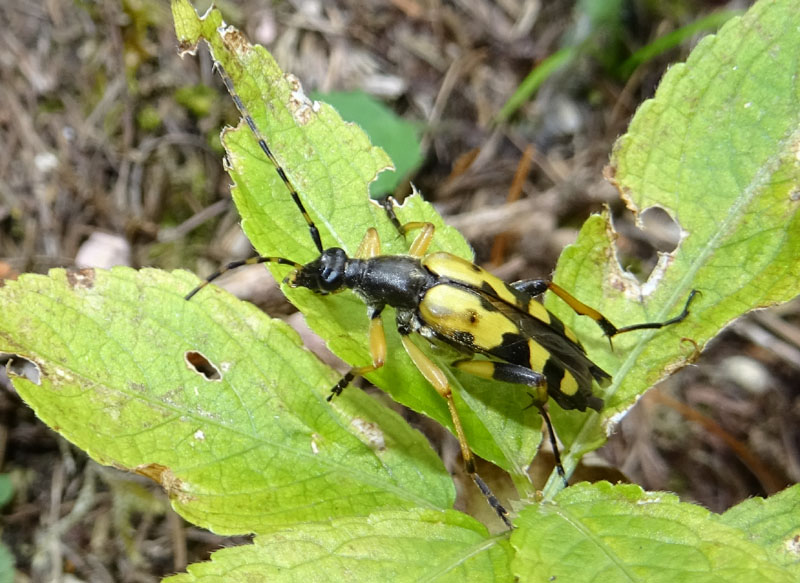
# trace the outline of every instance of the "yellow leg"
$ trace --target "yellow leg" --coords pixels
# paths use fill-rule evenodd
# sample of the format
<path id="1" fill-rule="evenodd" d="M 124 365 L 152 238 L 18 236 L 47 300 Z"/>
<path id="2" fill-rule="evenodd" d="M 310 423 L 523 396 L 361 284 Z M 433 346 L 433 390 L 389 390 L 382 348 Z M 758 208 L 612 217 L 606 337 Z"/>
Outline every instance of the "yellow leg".
<path id="1" fill-rule="evenodd" d="M 497 362 L 486 360 L 462 360 L 453 363 L 453 366 L 467 373 L 483 378 L 524 385 L 531 387 L 535 392 L 529 394 L 533 401 L 530 406 L 536 406 L 547 427 L 550 443 L 553 450 L 557 471 L 562 478 L 566 487 L 567 481 L 556 439 L 555 433 L 549 415 L 544 407 L 548 399 L 547 384 L 544 375 L 529 368 L 509 363 Z"/>
<path id="2" fill-rule="evenodd" d="M 423 257 L 426 253 L 432 241 L 435 232 L 435 228 L 432 223 L 424 222 L 410 222 L 403 225 L 402 229 L 404 233 L 408 233 L 410 230 L 421 229 L 421 231 L 413 241 L 409 250 L 409 255 L 416 257 Z"/>
<path id="3" fill-rule="evenodd" d="M 365 234 L 354 257 L 361 259 L 368 259 L 381 255 L 381 246 L 380 239 L 377 232 L 374 228 L 369 228 Z"/>
<path id="4" fill-rule="evenodd" d="M 381 311 L 377 310 L 371 315 L 369 331 L 370 349 L 370 354 L 372 358 L 372 365 L 369 367 L 361 367 L 371 369 L 359 374 L 365 374 L 381 368 L 385 362 L 387 350 L 385 335 L 380 315 Z"/>
<path id="5" fill-rule="evenodd" d="M 648 322 L 625 326 L 619 329 L 597 310 L 583 303 L 555 283 L 544 280 L 525 280 L 511 285 L 517 289 L 537 295 L 543 291 L 545 287 L 551 291 L 566 303 L 578 314 L 590 317 L 597 323 L 611 342 L 611 338 L 616 335 L 636 330 L 649 329 L 658 329 L 682 322 L 689 314 L 689 307 L 693 300 L 698 294 L 698 290 L 692 290 L 687 298 L 682 311 L 679 315 L 663 322 Z"/>
<path id="6" fill-rule="evenodd" d="M 384 366 L 387 350 L 385 335 L 380 315 L 381 309 L 370 309 L 370 318 L 369 337 L 370 353 L 372 360 L 372 364 L 359 367 L 352 367 L 337 384 L 332 388 L 327 400 L 331 401 L 334 396 L 338 396 L 356 377 L 368 374 Z"/>
<path id="7" fill-rule="evenodd" d="M 617 332 L 617 328 L 597 310 L 585 304 L 570 294 L 565 290 L 556 284 L 549 281 L 548 288 L 572 308 L 577 314 L 588 316 L 596 322 L 609 337 L 614 336 Z"/>
<path id="8" fill-rule="evenodd" d="M 467 472 L 487 499 L 490 505 L 508 527 L 512 528 L 507 511 L 500 503 L 476 471 L 474 456 L 470 450 L 460 418 L 455 406 L 449 382 L 444 372 L 427 357 L 410 339 L 407 335 L 402 335 L 401 340 L 407 352 L 417 368 L 440 395 L 446 400 Z"/>

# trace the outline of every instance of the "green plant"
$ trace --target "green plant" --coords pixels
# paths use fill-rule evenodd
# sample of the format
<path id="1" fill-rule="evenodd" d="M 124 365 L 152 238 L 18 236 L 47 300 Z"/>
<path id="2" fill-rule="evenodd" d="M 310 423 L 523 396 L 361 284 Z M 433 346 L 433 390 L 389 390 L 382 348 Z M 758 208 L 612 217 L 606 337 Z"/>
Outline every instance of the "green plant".
<path id="1" fill-rule="evenodd" d="M 631 55 L 623 63 L 618 63 L 616 58 L 607 58 L 607 54 L 618 56 L 618 49 L 622 42 L 620 34 L 622 16 L 625 11 L 621 2 L 594 2 L 590 1 L 576 3 L 574 18 L 577 23 L 565 38 L 563 48 L 536 64 L 496 115 L 494 120 L 501 122 L 508 119 L 529 100 L 553 74 L 573 66 L 579 59 L 591 56 L 623 79 L 629 77 L 638 66 L 679 45 L 686 40 L 703 31 L 714 30 L 739 13 L 738 11 L 718 11 L 692 22 L 654 40 Z"/>
<path id="2" fill-rule="evenodd" d="M 15 560 L 13 556 L 5 544 L 0 543 L 0 583 L 11 583 L 14 577 L 13 572 Z M 4 506 L 13 498 L 14 490 L 9 474 L 0 474 L 0 507 Z"/>
<path id="3" fill-rule="evenodd" d="M 306 351 L 293 330 L 213 287 L 187 303 L 182 296 L 198 282 L 190 273 L 119 269 L 24 276 L 1 289 L 0 350 L 33 363 L 36 373 L 14 378 L 16 388 L 41 418 L 100 462 L 137 472 L 161 482 L 177 511 L 190 521 L 220 533 L 257 533 L 252 545 L 221 550 L 172 580 L 431 580 L 612 581 L 797 581 L 798 486 L 765 500 L 750 500 L 721 515 L 633 485 L 581 484 L 563 489 L 553 475 L 538 502 L 524 470 L 542 438 L 524 392 L 454 374 L 458 403 L 474 451 L 509 472 L 520 495 L 514 531 L 491 535 L 476 519 L 453 510 L 454 488 L 449 475 L 423 438 L 396 415 L 355 389 L 329 404 L 324 400 L 338 376 Z M 593 360 L 614 374 L 615 382 L 604 394 L 607 406 L 599 415 L 551 409 L 570 472 L 582 455 L 604 443 L 606 426 L 654 383 L 693 355 L 680 336 L 688 336 L 701 348 L 722 327 L 746 311 L 795 297 L 800 253 L 797 67 L 799 18 L 790 0 L 763 2 L 699 44 L 687 63 L 671 68 L 654 99 L 644 104 L 613 153 L 613 178 L 631 207 L 663 206 L 685 231 L 678 249 L 663 258 L 643 287 L 623 272 L 615 258 L 612 231 L 606 216 L 592 216 L 560 259 L 555 281 L 617 322 L 664 319 L 696 287 L 702 294 L 682 328 L 618 339 L 612 353 L 591 322 L 582 322 L 552 297 L 546 304 L 581 336 Z M 321 228 L 323 241 L 353 251 L 368 227 L 377 226 L 388 254 L 406 250 L 379 207 L 367 201 L 368 184 L 391 161 L 354 126 L 344 124 L 330 107 L 305 101 L 264 50 L 247 44 L 235 30 L 221 33 L 218 11 L 200 20 L 186 0 L 174 0 L 173 11 L 182 48 L 207 40 Z M 247 127 L 223 132 L 243 227 L 259 252 L 305 261 L 317 256 L 302 220 Z M 286 290 L 312 326 L 348 363 L 368 363 L 364 304 L 347 294 L 327 298 Z M 449 417 L 444 403 L 406 359 L 394 334 L 390 334 L 388 365 L 368 378 L 399 401 L 447 425 Z M 438 227 L 434 246 L 471 259 L 469 246 L 416 195 L 399 210 L 401 220 L 429 220 Z"/>
<path id="4" fill-rule="evenodd" d="M 390 156 L 394 170 L 381 172 L 375 181 L 370 184 L 370 194 L 374 199 L 379 199 L 388 194 L 392 194 L 401 182 L 422 163 L 418 131 L 411 123 L 401 118 L 378 100 L 360 91 L 320 94 L 312 93 L 310 97 L 315 100 L 320 100 L 333 106 L 344 120 L 354 122 L 364 130 L 373 144 L 380 147 Z"/>

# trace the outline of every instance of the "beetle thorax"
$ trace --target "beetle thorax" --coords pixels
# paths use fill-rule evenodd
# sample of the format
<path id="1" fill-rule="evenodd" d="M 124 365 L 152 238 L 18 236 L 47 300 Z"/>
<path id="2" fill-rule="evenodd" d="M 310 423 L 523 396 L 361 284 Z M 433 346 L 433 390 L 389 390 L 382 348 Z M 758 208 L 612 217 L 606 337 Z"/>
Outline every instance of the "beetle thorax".
<path id="1" fill-rule="evenodd" d="M 368 305 L 377 306 L 387 305 L 402 309 L 416 309 L 423 292 L 435 283 L 435 277 L 422 266 L 419 259 L 410 256 L 397 255 L 393 256 L 382 256 L 366 259 L 350 259 L 346 271 L 345 286 L 354 290 Z"/>

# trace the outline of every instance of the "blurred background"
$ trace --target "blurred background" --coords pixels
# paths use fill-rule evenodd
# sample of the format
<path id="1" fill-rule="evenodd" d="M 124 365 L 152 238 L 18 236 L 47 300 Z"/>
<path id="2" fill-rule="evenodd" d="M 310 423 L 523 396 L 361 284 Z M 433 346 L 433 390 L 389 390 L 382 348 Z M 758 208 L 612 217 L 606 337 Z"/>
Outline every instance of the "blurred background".
<path id="1" fill-rule="evenodd" d="M 359 124 L 394 129 L 374 138 L 405 159 L 395 179 L 379 187 L 402 198 L 412 183 L 473 243 L 477 261 L 507 280 L 549 276 L 560 253 L 589 214 L 609 205 L 620 234 L 620 262 L 645 280 L 659 253 L 676 248 L 675 226 L 663 212 L 645 213 L 646 230 L 640 230 L 602 175 L 615 139 L 623 133 L 638 104 L 652 95 L 668 64 L 684 60 L 696 42 L 750 3 L 710 1 L 412 0 L 275 2 L 244 0 L 217 3 L 227 21 L 270 49 L 283 69 L 295 74 L 310 94 L 330 94 L 349 120 L 348 110 L 371 112 Z M 0 280 L 57 267 L 149 266 L 190 270 L 204 277 L 223 263 L 251 255 L 230 199 L 219 136 L 222 126 L 237 124 L 238 115 L 203 49 L 197 58 L 178 58 L 169 5 L 165 0 L 49 0 L 27 3 L 0 0 L 0 237 Z M 768 495 L 800 479 L 800 304 L 796 302 L 743 317 L 712 342 L 699 360 L 651 391 L 634 407 L 591 464 L 617 470 L 596 475 L 610 480 L 628 479 L 648 489 L 667 489 L 718 512 L 748 497 Z M 246 540 L 222 538 L 182 522 L 156 485 L 94 463 L 40 423 L 5 379 L 0 380 L 0 489 L 2 541 L 16 559 L 18 581 L 154 581 L 210 554 L 214 549 Z M 222 284 L 276 316 L 293 316 L 264 269 L 259 266 L 233 273 Z M 362 106 L 366 93 L 377 105 Z"/>

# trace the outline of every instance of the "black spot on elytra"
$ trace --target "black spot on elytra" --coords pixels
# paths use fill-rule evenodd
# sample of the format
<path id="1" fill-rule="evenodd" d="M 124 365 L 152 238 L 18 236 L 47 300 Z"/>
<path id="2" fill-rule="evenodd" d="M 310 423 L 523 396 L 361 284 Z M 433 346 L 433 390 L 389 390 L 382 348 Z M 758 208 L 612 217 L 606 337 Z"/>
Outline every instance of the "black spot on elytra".
<path id="1" fill-rule="evenodd" d="M 474 346 L 474 335 L 468 332 L 464 331 L 459 331 L 457 330 L 452 332 L 452 339 L 459 345 L 463 347 L 470 348 Z"/>

